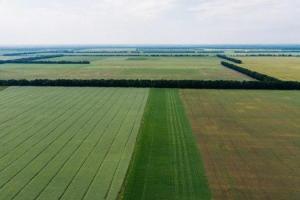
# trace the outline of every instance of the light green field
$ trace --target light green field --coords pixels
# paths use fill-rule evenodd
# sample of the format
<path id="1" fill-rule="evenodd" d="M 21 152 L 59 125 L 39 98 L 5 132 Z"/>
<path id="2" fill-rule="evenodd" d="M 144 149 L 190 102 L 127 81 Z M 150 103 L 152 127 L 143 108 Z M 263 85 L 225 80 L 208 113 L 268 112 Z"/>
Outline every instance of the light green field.
<path id="1" fill-rule="evenodd" d="M 212 189 L 213 199 L 219 200 L 230 199 L 279 199 L 298 200 L 300 193 L 300 113 L 300 92 L 296 91 L 280 91 L 214 90 L 182 90 L 181 94 L 184 101 L 193 130 L 198 139 L 199 147 L 203 158 L 210 187 Z"/>
<path id="2" fill-rule="evenodd" d="M 193 135 L 177 90 L 167 89 L 152 89 L 150 93 L 144 117 L 136 147 L 135 154 L 127 179 L 125 186 L 120 199 L 133 200 L 154 200 L 158 199 L 169 200 L 203 200 L 211 198 L 202 161 L 198 152 L 195 139 Z"/>
<path id="3" fill-rule="evenodd" d="M 176 80 L 180 79 L 205 80 L 251 80 L 251 78 L 239 73 L 221 66 L 219 58 L 213 57 L 112 57 L 90 56 L 67 56 L 51 59 L 48 60 L 68 60 L 72 61 L 85 60 L 90 60 L 91 64 L 87 65 L 73 64 L 67 64 L 63 65 L 55 64 L 6 64 L 0 65 L 0 79 L 161 79 Z"/>
<path id="4" fill-rule="evenodd" d="M 242 66 L 247 68 L 264 74 L 269 75 L 282 80 L 295 81 L 300 81 L 300 57 L 239 57 L 243 62 Z"/>
<path id="5" fill-rule="evenodd" d="M 21 200 L 30 199 L 68 199 L 72 200 L 81 199 L 115 199 L 121 187 L 129 165 L 131 158 L 148 94 L 148 89 L 86 88 L 41 88 L 27 87 L 23 88 L 11 87 L 0 92 L 0 190 L 0 200 L 17 199 Z"/>

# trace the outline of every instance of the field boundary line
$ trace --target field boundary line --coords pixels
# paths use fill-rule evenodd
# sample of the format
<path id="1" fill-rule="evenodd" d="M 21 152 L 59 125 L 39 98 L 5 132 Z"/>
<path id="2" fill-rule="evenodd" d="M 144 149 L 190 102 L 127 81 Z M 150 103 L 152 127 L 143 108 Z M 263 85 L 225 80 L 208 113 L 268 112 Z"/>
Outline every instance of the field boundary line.
<path id="1" fill-rule="evenodd" d="M 140 113 L 145 109 L 142 109 L 143 105 L 145 108 L 145 100 L 148 95 L 149 91 L 145 92 L 145 93 L 140 105 L 137 111 L 136 117 L 132 127 L 131 132 L 125 145 L 125 150 L 127 146 L 128 148 L 128 143 L 129 143 L 131 138 L 136 126 L 140 127 L 141 124 L 137 122 L 141 122 L 141 118 Z M 112 186 L 115 179 L 115 174 L 119 174 L 117 173 L 121 170 L 119 168 L 120 162 L 124 159 L 125 153 L 125 151 L 124 151 L 120 159 L 117 167 L 114 174 L 113 178 L 105 195 L 105 198 L 106 200 L 109 196 L 111 192 Z M 133 149 L 131 152 L 130 158 L 128 164 L 124 178 L 122 181 L 122 183 L 120 185 L 120 189 L 116 195 L 116 199 L 120 193 L 121 190 L 128 170 L 129 170 L 130 162 L 131 159 L 133 154 L 133 150 L 134 150 L 138 133 L 139 129 L 138 127 L 137 131 Z M 143 112 L 142 113 L 143 115 Z"/>

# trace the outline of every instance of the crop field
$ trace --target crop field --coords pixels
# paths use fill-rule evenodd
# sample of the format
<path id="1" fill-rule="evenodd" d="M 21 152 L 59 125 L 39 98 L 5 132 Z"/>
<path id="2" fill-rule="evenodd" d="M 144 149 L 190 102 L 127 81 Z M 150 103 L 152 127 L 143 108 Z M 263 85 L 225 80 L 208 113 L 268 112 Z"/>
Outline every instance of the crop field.
<path id="1" fill-rule="evenodd" d="M 192 126 L 193 131 L 196 135 L 205 165 L 206 173 L 212 193 L 214 199 L 298 199 L 300 195 L 300 131 L 300 93 L 296 91 L 252 91 L 240 90 L 236 91 L 228 90 L 182 90 L 181 95 L 188 113 Z"/>
<path id="2" fill-rule="evenodd" d="M 147 199 L 151 200 L 156 199 L 168 199 L 189 200 L 210 199 L 210 193 L 200 155 L 197 149 L 195 139 L 193 135 L 183 107 L 180 100 L 179 95 L 177 90 L 159 89 L 151 89 L 149 98 L 139 136 L 137 143 L 132 165 L 129 172 L 126 183 L 120 199 L 134 200 Z"/>
<path id="3" fill-rule="evenodd" d="M 183 45 L 97 46 L 10 46 L 0 47 L 0 200 L 163 200 L 258 200 L 262 199 L 277 200 L 299 200 L 300 193 L 300 91 L 300 45 L 294 45 Z M 240 59 L 244 63 L 232 65 L 225 63 L 240 63 L 232 58 Z M 238 65 L 263 74 L 248 71 L 234 65 Z M 203 89 L 201 88 L 225 88 L 223 89 Z M 57 80 L 59 79 L 80 79 L 78 80 Z M 195 88 L 193 89 L 173 89 L 175 88 Z"/>
<path id="4" fill-rule="evenodd" d="M 185 79 L 190 80 L 252 80 L 251 78 L 235 71 L 226 68 L 220 65 L 220 59 L 212 56 L 198 57 L 118 57 L 90 56 L 67 56 L 50 59 L 47 60 L 56 61 L 62 60 L 75 61 L 87 60 L 92 62 L 86 65 L 82 64 L 4 64 L 0 65 L 0 79 L 83 79 L 156 79 L 179 80 Z"/>
<path id="5" fill-rule="evenodd" d="M 131 158 L 148 95 L 148 89 L 89 88 L 41 88 L 29 87 L 23 88 L 11 87 L 0 92 L 0 144 L 0 199 L 7 200 L 44 199 L 116 199 L 124 180 Z"/>
<path id="6" fill-rule="evenodd" d="M 291 81 L 300 81 L 300 57 L 239 57 L 243 62 L 242 66 L 252 70 L 272 76 L 282 80 Z"/>

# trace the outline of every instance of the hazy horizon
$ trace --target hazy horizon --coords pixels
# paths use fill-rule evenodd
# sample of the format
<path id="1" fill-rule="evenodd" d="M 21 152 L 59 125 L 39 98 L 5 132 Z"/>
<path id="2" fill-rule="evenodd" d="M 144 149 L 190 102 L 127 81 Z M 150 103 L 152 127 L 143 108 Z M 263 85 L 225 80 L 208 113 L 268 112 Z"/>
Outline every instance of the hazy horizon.
<path id="1" fill-rule="evenodd" d="M 300 44 L 300 21 L 296 20 L 300 11 L 300 2 L 296 0 L 253 0 L 247 2 L 243 0 L 166 0 L 162 1 L 154 0 L 56 0 L 49 1 L 40 0 L 0 0 L 0 21 L 1 25 L 0 40 L 0 46 L 35 46 L 40 45 L 44 46 L 69 45 L 190 45 L 194 44 L 201 45 L 232 45 L 236 44 L 251 45 L 279 45 Z"/>

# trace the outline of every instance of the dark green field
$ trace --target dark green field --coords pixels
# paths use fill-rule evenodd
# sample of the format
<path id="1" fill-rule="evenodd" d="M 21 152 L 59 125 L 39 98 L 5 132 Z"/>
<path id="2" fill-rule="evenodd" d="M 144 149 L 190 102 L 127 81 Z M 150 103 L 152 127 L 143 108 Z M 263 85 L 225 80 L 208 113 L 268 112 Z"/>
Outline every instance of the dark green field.
<path id="1" fill-rule="evenodd" d="M 197 151 L 195 140 L 191 130 L 178 94 L 178 90 L 171 90 L 153 89 L 150 93 L 138 139 L 136 146 L 135 154 L 132 163 L 121 199 L 133 200 L 148 199 L 171 199 L 186 200 L 211 199 L 210 192 L 208 187 L 203 166 L 200 155 Z"/>

